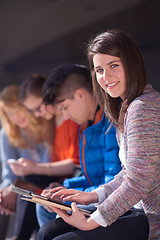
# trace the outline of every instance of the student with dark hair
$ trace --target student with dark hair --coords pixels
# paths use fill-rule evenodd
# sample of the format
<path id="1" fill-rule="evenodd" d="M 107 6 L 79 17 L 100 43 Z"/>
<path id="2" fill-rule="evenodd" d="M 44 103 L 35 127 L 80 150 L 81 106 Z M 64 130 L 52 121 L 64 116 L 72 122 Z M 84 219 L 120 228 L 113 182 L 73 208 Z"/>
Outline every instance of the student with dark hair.
<path id="1" fill-rule="evenodd" d="M 80 159 L 82 174 L 82 176 L 69 179 L 66 179 L 63 184 L 64 187 L 82 190 L 86 192 L 98 188 L 99 185 L 108 182 L 113 179 L 116 174 L 121 170 L 121 167 L 118 155 L 119 150 L 115 134 L 115 128 L 111 126 L 109 121 L 99 106 L 93 95 L 93 88 L 89 70 L 84 66 L 72 64 L 66 64 L 68 65 L 63 65 L 56 68 L 52 71 L 44 85 L 43 92 L 43 104 L 57 106 L 62 112 L 65 118 L 69 118 L 81 125 L 79 140 L 80 155 Z M 47 234 L 46 238 L 52 238 Z"/>
<path id="2" fill-rule="evenodd" d="M 106 132 L 110 124 L 110 122 L 105 117 L 97 102 L 93 96 L 93 91 L 92 82 L 89 70 L 85 66 L 73 64 L 67 64 L 58 67 L 53 70 L 49 76 L 43 88 L 43 103 L 46 105 L 51 105 L 56 106 L 62 111 L 65 118 L 67 119 L 69 118 L 81 125 L 80 138 L 79 144 L 80 148 L 81 166 L 85 167 L 84 166 L 86 156 L 86 165 L 90 163 L 88 158 L 91 158 L 91 162 L 95 163 L 94 158 L 92 159 L 89 155 L 89 148 L 91 148 L 94 140 L 99 143 L 98 138 L 104 144 L 103 147 L 105 146 L 104 151 L 101 156 L 98 149 L 96 157 L 97 157 L 96 161 L 100 163 L 100 160 L 104 165 L 104 161 L 111 166 L 110 172 L 109 169 L 102 170 L 100 166 L 101 171 L 97 174 L 103 178 L 101 180 L 97 177 L 97 181 L 110 181 L 114 176 L 116 174 L 111 171 L 120 170 L 119 160 L 117 155 L 118 151 L 118 147 L 115 139 L 114 128 L 110 129 L 110 131 Z M 89 180 L 91 186 L 92 186 L 91 182 L 95 180 L 95 176 L 93 174 L 93 179 L 85 178 Z M 100 138 L 98 132 L 102 135 L 105 134 L 105 138 Z M 90 143 L 90 137 L 93 140 Z M 104 180 L 104 171 L 106 175 Z M 89 171 L 93 173 L 93 169 Z M 87 174 L 87 168 L 86 170 L 86 176 Z M 93 152 L 90 153 L 92 156 Z M 82 157 L 82 152 L 84 154 Z M 97 186 L 100 184 L 98 182 Z"/>
<path id="3" fill-rule="evenodd" d="M 43 103 L 46 105 L 56 105 L 61 102 L 62 102 L 66 99 L 73 99 L 75 91 L 81 88 L 85 89 L 88 92 L 92 95 L 93 91 L 92 82 L 90 74 L 90 72 L 87 67 L 83 66 L 84 65 L 72 64 L 68 64 L 64 65 L 61 65 L 52 70 L 43 87 Z M 66 87 L 67 84 L 67 89 Z"/>
<path id="4" fill-rule="evenodd" d="M 120 147 L 120 152 L 119 154 L 123 167 L 119 174 L 111 181 L 88 193 L 80 191 L 69 189 L 58 188 L 51 191 L 53 198 L 60 195 L 66 201 L 72 201 L 72 213 L 71 215 L 66 212 L 56 208 L 52 209 L 62 217 L 50 223 L 50 233 L 52 227 L 52 239 L 57 240 L 85 240 L 89 239 L 110 240 L 133 240 L 160 239 L 160 170 L 159 166 L 160 152 L 160 94 L 154 90 L 150 84 L 147 84 L 146 74 L 143 57 L 135 41 L 126 33 L 120 30 L 112 30 L 101 34 L 94 38 L 88 45 L 88 57 L 92 74 L 94 91 L 99 103 L 112 123 L 116 125 L 118 142 Z M 85 204 L 98 203 L 97 210 L 88 218 L 78 211 L 76 203 Z M 43 239 L 43 234 L 44 229 L 40 228 L 38 236 L 38 239 Z"/>

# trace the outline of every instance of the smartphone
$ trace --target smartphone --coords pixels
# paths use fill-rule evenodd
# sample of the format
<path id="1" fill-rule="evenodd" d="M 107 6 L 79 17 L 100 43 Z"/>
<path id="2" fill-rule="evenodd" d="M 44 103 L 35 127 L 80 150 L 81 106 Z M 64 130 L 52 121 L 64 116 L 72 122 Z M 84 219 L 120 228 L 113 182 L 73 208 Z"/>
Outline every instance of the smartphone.
<path id="1" fill-rule="evenodd" d="M 14 163 L 18 160 L 15 159 L 8 159 L 8 163 Z"/>

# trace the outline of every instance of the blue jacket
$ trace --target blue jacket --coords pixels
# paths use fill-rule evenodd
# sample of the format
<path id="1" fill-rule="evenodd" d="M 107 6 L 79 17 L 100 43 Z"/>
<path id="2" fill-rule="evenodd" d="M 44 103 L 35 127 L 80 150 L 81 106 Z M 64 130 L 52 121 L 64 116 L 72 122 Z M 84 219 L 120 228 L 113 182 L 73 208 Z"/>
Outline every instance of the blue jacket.
<path id="1" fill-rule="evenodd" d="M 0 188 L 3 188 L 8 186 L 15 181 L 16 177 L 13 173 L 11 169 L 7 163 L 7 160 L 11 158 L 16 159 L 20 158 L 21 157 L 31 159 L 31 149 L 29 148 L 20 149 L 13 146 L 9 141 L 9 140 L 4 131 L 4 129 L 1 129 L 0 132 L 0 158 L 2 171 L 1 174 L 1 179 Z M 37 144 L 35 144 L 35 149 L 38 154 L 40 158 L 42 163 L 49 162 L 50 160 L 49 154 L 45 146 L 41 143 Z"/>
<path id="2" fill-rule="evenodd" d="M 112 126 L 107 133 L 107 130 L 110 124 L 109 120 L 105 116 L 101 110 L 97 111 L 94 123 L 89 127 L 84 130 L 80 138 L 79 146 L 80 148 L 80 159 L 82 174 L 82 176 L 69 179 L 66 179 L 63 184 L 65 188 L 75 188 L 79 190 L 86 191 L 90 191 L 98 187 L 98 186 L 106 183 L 113 179 L 118 173 L 121 169 L 121 165 L 118 154 L 119 152 L 119 148 L 117 143 L 115 130 L 116 129 Z"/>

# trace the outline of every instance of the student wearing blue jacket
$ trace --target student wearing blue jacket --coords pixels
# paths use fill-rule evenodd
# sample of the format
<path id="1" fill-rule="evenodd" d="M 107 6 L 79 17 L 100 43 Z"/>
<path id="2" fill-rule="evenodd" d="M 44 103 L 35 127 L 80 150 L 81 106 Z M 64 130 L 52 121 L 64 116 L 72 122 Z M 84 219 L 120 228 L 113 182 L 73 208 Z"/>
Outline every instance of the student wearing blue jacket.
<path id="1" fill-rule="evenodd" d="M 81 166 L 82 176 L 72 178 L 64 180 L 63 186 L 67 188 L 75 188 L 79 190 L 86 191 L 91 191 L 96 188 L 100 185 L 108 182 L 113 179 L 116 173 L 121 169 L 118 159 L 118 150 L 119 150 L 116 139 L 115 134 L 115 129 L 113 125 L 107 133 L 107 130 L 110 124 L 109 120 L 105 116 L 105 115 L 100 108 L 96 114 L 96 122 L 94 121 L 90 126 L 85 129 L 81 135 L 79 140 L 80 156 L 80 162 Z"/>
<path id="2" fill-rule="evenodd" d="M 47 107 L 52 105 L 58 107 L 63 113 L 66 119 L 71 119 L 76 122 L 81 126 L 79 133 L 80 160 L 81 166 L 82 176 L 66 179 L 63 184 L 63 187 L 80 189 L 86 191 L 90 191 L 107 182 L 114 178 L 114 177 L 121 169 L 120 161 L 118 156 L 119 148 L 116 139 L 115 130 L 114 126 L 110 127 L 110 122 L 101 109 L 100 109 L 96 100 L 93 96 L 91 79 L 89 70 L 84 66 L 72 64 L 66 64 L 68 65 L 63 65 L 56 68 L 52 71 L 44 85 L 43 98 L 43 102 Z M 37 215 L 40 226 L 44 225 L 41 231 L 42 235 L 50 239 L 49 235 L 45 236 L 45 223 L 55 218 L 55 213 L 49 212 L 41 206 L 37 206 Z M 46 194 L 46 196 L 50 196 L 49 190 Z M 47 109 L 51 111 L 51 106 Z M 47 234 L 49 234 L 47 229 Z"/>

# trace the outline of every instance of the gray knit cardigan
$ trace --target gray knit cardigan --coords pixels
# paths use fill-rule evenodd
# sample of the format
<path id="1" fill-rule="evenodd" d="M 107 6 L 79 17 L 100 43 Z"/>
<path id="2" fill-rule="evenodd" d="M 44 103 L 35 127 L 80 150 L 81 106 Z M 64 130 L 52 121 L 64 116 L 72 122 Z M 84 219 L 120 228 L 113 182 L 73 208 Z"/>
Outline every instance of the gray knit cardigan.
<path id="1" fill-rule="evenodd" d="M 125 115 L 124 130 L 124 143 L 126 167 L 110 182 L 104 185 L 107 196 L 108 196 L 104 202 L 98 206 L 98 208 L 105 220 L 107 225 L 111 225 L 118 217 L 122 215 L 137 203 L 142 200 L 144 210 L 149 220 L 150 232 L 149 239 L 160 239 L 160 93 L 159 93 L 152 89 L 151 85 L 147 85 L 143 94 L 135 99 L 129 106 Z M 118 142 L 120 141 L 119 134 L 117 131 Z"/>

